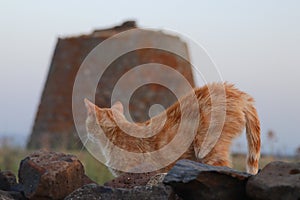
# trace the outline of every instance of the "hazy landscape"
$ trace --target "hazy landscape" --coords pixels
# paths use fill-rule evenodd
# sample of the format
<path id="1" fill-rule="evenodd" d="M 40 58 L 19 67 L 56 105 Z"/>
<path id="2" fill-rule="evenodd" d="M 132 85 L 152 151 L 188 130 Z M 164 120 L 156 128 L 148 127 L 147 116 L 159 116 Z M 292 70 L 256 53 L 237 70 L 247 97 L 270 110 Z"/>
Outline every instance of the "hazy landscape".
<path id="1" fill-rule="evenodd" d="M 93 181 L 97 183 L 96 187 L 101 189 L 104 183 L 110 180 L 116 180 L 106 166 L 91 154 L 88 149 L 95 155 L 100 150 L 110 155 L 109 142 L 105 143 L 105 149 L 99 145 L 102 141 L 90 131 L 86 131 L 87 110 L 82 99 L 86 98 L 102 108 L 109 108 L 118 100 L 125 106 L 118 110 L 129 121 L 144 122 L 158 113 L 153 107 L 161 111 L 169 107 L 182 96 L 183 92 L 181 79 L 171 73 L 151 70 L 158 66 L 166 66 L 182 76 L 189 89 L 213 82 L 226 82 L 234 84 L 236 88 L 250 95 L 255 101 L 255 107 L 250 113 L 256 115 L 256 109 L 260 120 L 253 116 L 256 127 L 247 120 L 246 108 L 241 111 L 243 119 L 235 121 L 244 122 L 254 130 L 247 140 L 245 131 L 233 141 L 231 148 L 232 166 L 238 172 L 228 167 L 229 173 L 198 162 L 191 164 L 185 160 L 184 170 L 177 166 L 179 170 L 172 172 L 175 179 L 183 172 L 200 172 L 191 181 L 183 184 L 194 196 L 198 194 L 191 182 L 198 184 L 196 187 L 219 180 L 230 188 L 218 187 L 220 193 L 232 190 L 233 197 L 237 193 L 231 183 L 240 182 L 243 195 L 256 195 L 255 186 L 263 188 L 257 195 L 277 196 L 289 194 L 288 189 L 294 190 L 294 196 L 300 197 L 298 193 L 300 172 L 300 78 L 300 25 L 300 1 L 289 0 L 282 2 L 253 0 L 246 2 L 228 1 L 224 2 L 200 1 L 187 2 L 178 0 L 145 2 L 134 0 L 129 3 L 112 1 L 105 2 L 89 0 L 84 3 L 55 1 L 43 2 L 20 2 L 12 0 L 0 3 L 0 56 L 0 185 L 3 177 L 17 179 L 6 189 L 0 188 L 0 196 L 14 194 L 26 199 L 52 196 L 59 189 L 62 194 L 67 184 L 69 192 L 53 199 L 60 199 Z M 141 148 L 146 140 L 138 138 L 134 143 L 138 153 L 131 151 L 122 151 L 113 158 L 129 169 L 127 155 L 136 153 L 155 161 L 150 155 L 157 150 L 149 151 Z M 109 121 L 107 130 L 112 132 L 112 138 L 117 140 L 116 131 L 123 132 L 109 123 L 115 123 L 109 114 L 104 113 Z M 248 161 L 248 173 L 240 173 L 246 171 L 247 142 L 251 143 L 253 151 Z M 123 181 L 131 180 L 134 186 L 146 186 L 138 184 L 139 178 L 128 178 L 122 174 Z M 205 177 L 200 181 L 200 174 L 204 171 L 213 174 L 212 182 Z M 34 151 L 38 154 L 27 159 L 22 171 L 19 163 Z M 255 155 L 259 154 L 259 134 L 261 142 L 259 170 L 257 174 L 257 161 Z M 135 72 L 148 64 L 154 64 L 150 71 Z M 151 177 L 145 173 L 139 173 L 147 184 Z M 258 178 L 249 193 L 249 181 Z M 163 190 L 170 185 L 162 181 L 156 186 L 163 185 Z M 275 164 L 264 172 L 264 168 L 268 163 Z M 181 195 L 172 185 L 172 194 Z M 119 142 L 125 144 L 124 139 L 128 136 L 126 132 Z M 30 162 L 39 156 L 43 162 Z M 212 160 L 213 165 L 225 162 Z M 109 185 L 112 192 L 118 193 L 113 186 Z M 177 145 L 168 156 L 179 149 Z M 53 161 L 46 156 L 53 154 Z M 273 183 L 280 188 L 274 190 Z M 137 192 L 131 188 L 126 192 Z M 77 171 L 84 172 L 77 177 Z M 162 149 L 170 144 L 165 142 Z M 22 180 L 20 173 L 27 177 Z M 218 150 L 210 145 L 210 150 Z M 272 161 L 285 161 L 280 164 Z M 37 186 L 31 191 L 33 183 Z M 213 183 L 211 192 L 217 184 Z M 61 152 L 75 156 L 59 154 Z M 7 174 L 8 169 L 14 174 Z M 251 167 L 256 168 L 252 174 Z M 185 129 L 183 133 L 191 133 Z M 124 34 L 119 38 L 114 36 Z M 208 193 L 211 197 L 216 194 Z M 204 169 L 199 165 L 205 165 Z"/>

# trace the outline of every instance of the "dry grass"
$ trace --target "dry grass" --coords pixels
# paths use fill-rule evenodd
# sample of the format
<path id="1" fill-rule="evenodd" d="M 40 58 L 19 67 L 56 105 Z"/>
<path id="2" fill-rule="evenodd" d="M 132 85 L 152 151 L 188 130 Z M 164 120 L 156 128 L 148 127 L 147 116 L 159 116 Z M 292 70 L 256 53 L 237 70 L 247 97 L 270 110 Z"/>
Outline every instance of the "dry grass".
<path id="1" fill-rule="evenodd" d="M 90 178 L 99 184 L 102 184 L 109 180 L 113 179 L 113 176 L 109 171 L 106 166 L 105 166 L 96 159 L 89 153 L 86 151 L 77 152 L 79 151 L 75 152 L 68 152 L 70 153 L 77 156 L 84 166 L 86 173 Z"/>

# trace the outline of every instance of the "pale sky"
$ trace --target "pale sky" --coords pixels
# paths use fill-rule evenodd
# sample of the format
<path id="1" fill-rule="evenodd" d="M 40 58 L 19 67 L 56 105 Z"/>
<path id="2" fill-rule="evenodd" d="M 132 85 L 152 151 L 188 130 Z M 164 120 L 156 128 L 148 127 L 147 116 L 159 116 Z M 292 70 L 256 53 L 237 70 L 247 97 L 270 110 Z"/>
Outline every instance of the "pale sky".
<path id="1" fill-rule="evenodd" d="M 300 81 L 298 77 L 300 73 L 300 2 L 296 0 L 278 1 L 265 0 L 239 1 L 189 1 L 174 0 L 170 1 L 49 1 L 2 1 L 0 3 L 0 56 L 0 90 L 1 94 L 0 103 L 0 134 L 28 135 L 31 129 L 56 42 L 59 37 L 87 34 L 96 29 L 110 27 L 129 19 L 137 20 L 138 26 L 165 29 L 170 29 L 190 37 L 205 48 L 218 67 L 224 80 L 235 84 L 240 89 L 250 94 L 255 98 L 262 126 L 263 151 L 269 151 L 269 145 L 265 138 L 268 130 L 273 130 L 277 136 L 276 149 L 282 153 L 293 153 L 296 147 L 300 146 L 300 133 L 298 125 L 300 125 Z M 243 136 L 240 143 L 245 144 Z"/>

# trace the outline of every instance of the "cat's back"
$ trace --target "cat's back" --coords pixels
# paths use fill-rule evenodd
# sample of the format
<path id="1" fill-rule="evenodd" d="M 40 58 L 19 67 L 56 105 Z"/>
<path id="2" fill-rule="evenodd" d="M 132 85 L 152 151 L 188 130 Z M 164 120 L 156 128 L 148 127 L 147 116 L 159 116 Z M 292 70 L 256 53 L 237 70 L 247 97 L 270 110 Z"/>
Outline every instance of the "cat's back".
<path id="1" fill-rule="evenodd" d="M 195 88 L 194 91 L 198 99 L 199 100 L 203 102 L 207 102 L 211 103 L 211 101 L 219 102 L 223 101 L 227 104 L 231 104 L 233 103 L 238 104 L 248 102 L 252 102 L 254 101 L 252 97 L 246 93 L 238 89 L 232 84 L 226 82 L 224 83 L 211 83 L 199 88 Z"/>

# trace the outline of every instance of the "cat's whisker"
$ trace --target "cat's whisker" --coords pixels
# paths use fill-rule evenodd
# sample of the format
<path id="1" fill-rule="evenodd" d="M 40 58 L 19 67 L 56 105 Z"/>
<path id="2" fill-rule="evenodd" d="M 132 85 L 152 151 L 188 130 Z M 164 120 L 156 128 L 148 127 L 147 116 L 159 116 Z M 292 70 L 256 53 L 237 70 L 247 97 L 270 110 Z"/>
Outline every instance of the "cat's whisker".
<path id="1" fill-rule="evenodd" d="M 82 139 L 79 138 L 77 140 L 74 144 L 75 146 L 79 143 L 80 143 L 82 144 L 82 140 L 83 139 L 87 136 L 83 136 Z"/>
<path id="2" fill-rule="evenodd" d="M 79 152 L 79 154 L 82 153 L 82 152 L 84 149 L 89 139 L 87 135 L 86 137 L 85 135 L 86 139 L 82 144 L 82 147 Z"/>
<path id="3" fill-rule="evenodd" d="M 87 135 L 87 139 L 94 143 L 96 143 L 96 139 L 92 134 L 88 133 Z"/>

